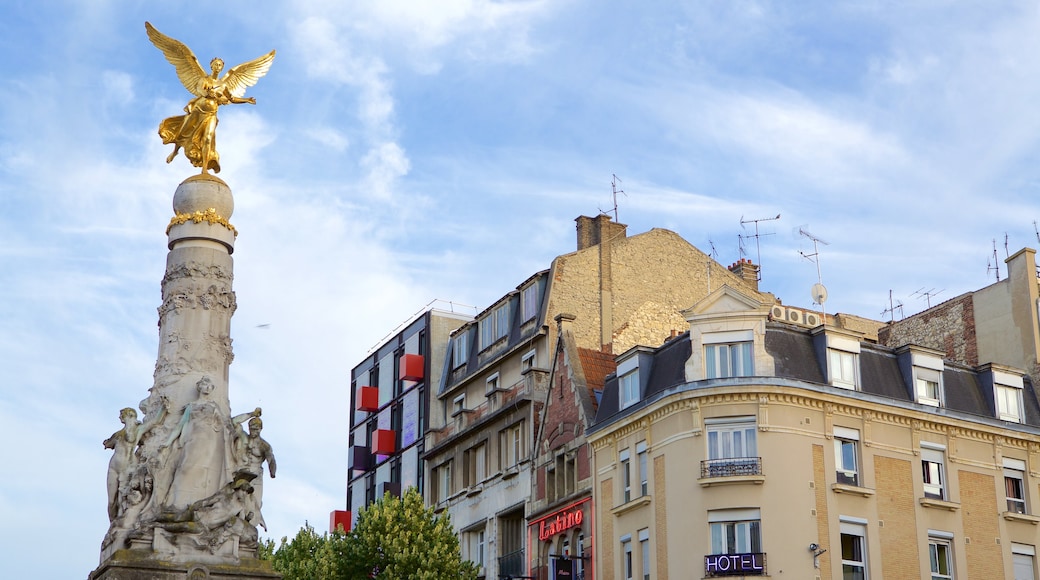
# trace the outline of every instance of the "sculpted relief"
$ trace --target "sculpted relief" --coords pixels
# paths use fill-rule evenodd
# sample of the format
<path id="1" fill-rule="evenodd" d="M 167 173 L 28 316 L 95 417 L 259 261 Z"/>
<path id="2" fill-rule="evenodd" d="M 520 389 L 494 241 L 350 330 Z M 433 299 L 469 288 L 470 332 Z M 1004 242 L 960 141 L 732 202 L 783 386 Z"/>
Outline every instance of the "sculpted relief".
<path id="1" fill-rule="evenodd" d="M 104 441 L 104 447 L 113 450 L 108 476 L 108 508 L 110 527 L 102 546 L 103 552 L 126 548 L 135 540 L 159 540 L 173 552 L 198 557 L 199 553 L 222 556 L 238 555 L 239 550 L 255 551 L 257 544 L 257 524 L 266 527 L 261 512 L 264 463 L 274 478 L 276 465 L 272 447 L 261 436 L 261 408 L 231 418 L 213 398 L 214 386 L 210 377 L 204 376 L 195 384 L 196 396 L 181 409 L 171 410 L 168 398 L 155 392 L 140 404 L 146 421 L 138 421 L 136 410 L 125 408 L 118 415 L 124 427 Z M 248 434 L 242 427 L 243 422 L 249 426 Z"/>

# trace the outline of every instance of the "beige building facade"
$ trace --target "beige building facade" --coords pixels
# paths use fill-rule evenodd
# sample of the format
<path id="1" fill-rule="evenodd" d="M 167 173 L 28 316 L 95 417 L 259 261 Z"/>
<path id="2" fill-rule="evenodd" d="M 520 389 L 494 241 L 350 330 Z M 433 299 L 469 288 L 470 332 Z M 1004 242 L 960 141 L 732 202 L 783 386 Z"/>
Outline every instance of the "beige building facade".
<path id="1" fill-rule="evenodd" d="M 913 346 L 890 348 L 863 340 L 862 333 L 827 325 L 810 326 L 778 321 L 771 304 L 724 287 L 685 312 L 691 331 L 654 350 L 635 349 L 618 357 L 618 376 L 608 377 L 597 419 L 586 436 L 592 445 L 596 539 L 594 564 L 598 578 L 653 579 L 743 576 L 810 579 L 957 578 L 1036 580 L 1040 527 L 1040 406 L 1028 375 L 1017 369 L 991 364 L 969 366 L 945 360 L 941 351 Z M 624 387 L 647 374 L 634 398 Z"/>
<path id="2" fill-rule="evenodd" d="M 572 347 L 611 353 L 639 344 L 659 344 L 687 326 L 681 310 L 709 294 L 710 288 L 728 284 L 764 301 L 772 298 L 757 291 L 757 273 L 748 264 L 747 273 L 729 271 L 674 233 L 660 228 L 629 237 L 626 227 L 604 215 L 577 218 L 577 250 L 554 259 L 549 269 L 532 275 L 451 335 L 445 357 L 443 378 L 430 402 L 429 431 L 425 438 L 426 501 L 448 514 L 459 531 L 463 557 L 477 563 L 485 578 L 530 577 L 532 568 L 546 569 L 530 540 L 536 457 L 544 450 L 535 451 L 559 330 L 557 315 L 567 313 Z M 592 536 L 588 535 L 570 549 L 576 554 L 591 552 Z M 539 503 L 537 517 L 545 516 Z"/>

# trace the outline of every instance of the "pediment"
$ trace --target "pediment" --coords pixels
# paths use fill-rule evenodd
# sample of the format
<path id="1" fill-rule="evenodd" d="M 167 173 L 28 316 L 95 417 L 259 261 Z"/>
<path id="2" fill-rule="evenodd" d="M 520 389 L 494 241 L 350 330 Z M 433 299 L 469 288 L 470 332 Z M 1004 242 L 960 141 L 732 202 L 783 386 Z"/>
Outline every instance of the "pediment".
<path id="1" fill-rule="evenodd" d="M 733 313 L 758 311 L 768 308 L 767 304 L 762 303 L 759 299 L 748 295 L 727 285 L 723 285 L 682 313 L 688 318 L 723 313 Z"/>

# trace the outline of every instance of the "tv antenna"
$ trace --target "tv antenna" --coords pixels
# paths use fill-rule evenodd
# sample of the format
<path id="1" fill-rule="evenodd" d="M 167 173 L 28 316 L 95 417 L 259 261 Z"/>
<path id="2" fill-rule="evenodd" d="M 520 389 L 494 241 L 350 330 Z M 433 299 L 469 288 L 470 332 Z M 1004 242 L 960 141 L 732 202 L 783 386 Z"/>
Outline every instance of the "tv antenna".
<path id="1" fill-rule="evenodd" d="M 987 274 L 991 271 L 995 271 L 996 281 L 999 282 L 1000 280 L 1000 273 L 998 256 L 996 247 L 995 242 L 995 238 L 993 241 L 992 265 L 988 258 L 987 263 Z"/>
<path id="2" fill-rule="evenodd" d="M 890 288 L 889 295 L 889 307 L 881 312 L 882 317 L 886 314 L 890 314 L 890 322 L 894 322 L 895 313 L 898 309 L 901 321 L 904 317 L 903 312 L 903 305 L 901 301 L 893 301 L 893 292 Z"/>
<path id="3" fill-rule="evenodd" d="M 717 250 L 713 241 L 709 238 L 708 242 L 711 248 L 710 259 L 706 263 L 706 267 L 708 286 L 708 293 L 711 294 L 711 277 L 712 261 L 717 262 L 718 258 L 718 254 Z"/>
<path id="4" fill-rule="evenodd" d="M 781 216 L 778 212 L 777 216 L 770 218 L 751 219 L 745 220 L 742 215 L 740 222 L 743 229 L 746 223 L 754 223 L 755 227 L 755 231 L 754 235 L 740 236 L 741 254 L 744 255 L 743 244 L 744 239 L 751 237 L 755 239 L 757 252 L 756 261 L 759 267 L 757 279 L 761 281 L 762 277 L 761 273 L 762 269 L 760 245 L 760 237 L 764 235 L 776 235 L 773 232 L 764 234 L 760 234 L 759 229 L 759 222 L 779 220 Z"/>
<path id="5" fill-rule="evenodd" d="M 927 307 L 930 308 L 930 298 L 939 294 L 945 289 L 936 291 L 933 287 L 931 290 L 925 291 L 923 287 L 914 293 L 910 296 L 918 296 L 926 298 Z"/>
<path id="6" fill-rule="evenodd" d="M 623 190 L 618 188 L 618 184 L 622 181 L 619 177 L 612 173 L 612 180 L 611 182 L 612 190 L 613 210 L 615 223 L 619 223 L 618 214 L 618 194 L 624 194 L 627 198 L 627 194 Z"/>
<path id="7" fill-rule="evenodd" d="M 1006 258 L 1010 258 L 1009 249 L 1009 238 L 1007 233 L 1005 231 L 1005 238 L 1004 243 Z"/>
<path id="8" fill-rule="evenodd" d="M 828 295 L 827 290 L 822 283 L 818 244 L 829 245 L 829 243 L 810 233 L 803 228 L 799 228 L 799 234 L 810 239 L 814 245 L 814 250 L 812 254 L 807 254 L 802 251 L 798 251 L 802 257 L 814 262 L 817 268 L 818 282 L 811 287 L 811 295 L 813 302 L 821 306 L 824 323 L 826 323 L 826 314 L 824 304 Z"/>
<path id="9" fill-rule="evenodd" d="M 1036 235 L 1039 244 L 1040 242 L 1040 230 L 1038 230 L 1037 221 L 1035 220 L 1032 222 L 1034 226 L 1034 231 Z"/>

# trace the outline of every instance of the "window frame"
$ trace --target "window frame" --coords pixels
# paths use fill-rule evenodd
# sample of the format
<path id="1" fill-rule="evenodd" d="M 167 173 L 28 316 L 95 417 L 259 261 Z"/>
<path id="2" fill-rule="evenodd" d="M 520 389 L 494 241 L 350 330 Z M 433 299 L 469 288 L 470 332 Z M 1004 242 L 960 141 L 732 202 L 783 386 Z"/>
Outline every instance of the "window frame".
<path id="1" fill-rule="evenodd" d="M 621 489 L 621 493 L 622 504 L 629 502 L 632 498 L 632 487 L 630 450 L 626 448 L 619 451 L 619 468 L 621 472 L 621 480 L 622 484 Z"/>
<path id="2" fill-rule="evenodd" d="M 708 542 L 710 555 L 735 554 L 748 554 L 763 553 L 762 546 L 762 523 L 761 510 L 756 507 L 751 508 L 717 509 L 708 511 Z"/>
<path id="3" fill-rule="evenodd" d="M 467 329 L 454 337 L 453 341 L 452 362 L 452 370 L 457 369 L 467 364 L 469 356 L 469 344 L 468 339 L 471 330 Z"/>
<path id="4" fill-rule="evenodd" d="M 624 409 L 638 403 L 640 399 L 640 388 L 639 369 L 637 367 L 629 371 L 618 377 L 618 382 L 620 402 L 620 408 Z"/>
<path id="5" fill-rule="evenodd" d="M 945 407 L 943 377 L 943 373 L 939 370 L 914 366 L 915 394 L 916 401 L 920 404 L 936 407 Z"/>
<path id="6" fill-rule="evenodd" d="M 842 570 L 842 575 L 847 579 L 849 572 L 853 574 L 852 578 L 857 578 L 856 573 L 858 569 L 859 574 L 858 578 L 865 580 L 869 578 L 867 537 L 866 532 L 866 525 L 862 523 L 849 521 L 840 521 L 840 554 Z M 845 551 L 849 547 L 853 548 L 852 553 Z M 847 537 L 851 543 L 847 546 L 846 539 Z"/>
<path id="7" fill-rule="evenodd" d="M 994 383 L 995 408 L 997 413 L 997 417 L 1001 420 L 1010 422 L 1021 423 L 1023 414 L 1023 405 L 1022 388 L 1011 385 L 999 383 Z M 1013 401 L 1015 409 L 1008 409 L 1008 403 Z"/>
<path id="8" fill-rule="evenodd" d="M 835 426 L 833 432 L 835 452 L 835 462 L 836 482 L 844 485 L 861 486 L 860 435 L 858 430 Z M 851 469 L 847 463 L 850 458 L 852 463 Z M 848 452 L 851 448 L 851 458 Z"/>
<path id="9" fill-rule="evenodd" d="M 1007 511 L 1011 513 L 1029 514 L 1028 495 L 1028 488 L 1026 484 L 1026 465 L 1025 461 L 1009 458 L 1003 458 L 1003 467 Z"/>
<path id="10" fill-rule="evenodd" d="M 955 561 L 953 557 L 953 538 L 952 534 L 930 532 L 928 539 L 930 574 L 931 580 L 953 580 L 955 577 Z M 940 569 L 945 566 L 945 573 Z"/>
<path id="11" fill-rule="evenodd" d="M 621 537 L 620 541 L 622 546 L 621 555 L 622 553 L 622 566 L 623 578 L 626 580 L 633 580 L 634 567 L 633 564 L 632 539 L 630 534 Z"/>
<path id="12" fill-rule="evenodd" d="M 649 580 L 650 578 L 651 568 L 649 538 L 649 532 L 648 528 L 643 528 L 637 532 L 638 539 L 640 543 L 642 576 L 642 580 Z"/>
<path id="13" fill-rule="evenodd" d="M 947 484 L 945 446 L 929 445 L 922 443 L 921 456 L 923 489 L 925 498 L 947 501 L 949 492 Z M 938 482 L 932 481 L 937 478 Z"/>
<path id="14" fill-rule="evenodd" d="M 858 391 L 860 383 L 859 353 L 828 346 L 827 351 L 828 375 L 829 383 L 834 386 Z"/>
<path id="15" fill-rule="evenodd" d="M 477 324 L 480 341 L 480 351 L 483 351 L 490 347 L 500 340 L 508 335 L 509 329 L 510 309 L 511 301 L 507 301 L 491 310 L 485 317 L 480 319 Z"/>
<path id="16" fill-rule="evenodd" d="M 753 339 L 727 342 L 704 343 L 705 379 L 747 377 L 754 376 L 754 343 Z"/>
<path id="17" fill-rule="evenodd" d="M 521 324 L 525 323 L 537 317 L 540 305 L 540 292 L 541 286 L 540 279 L 521 289 L 520 294 Z"/>
<path id="18" fill-rule="evenodd" d="M 648 495 L 648 449 L 646 441 L 641 441 L 636 444 L 637 463 L 639 475 L 640 497 Z"/>
<path id="19" fill-rule="evenodd" d="M 757 416 L 740 416 L 736 417 L 713 418 L 705 420 L 706 441 L 708 448 L 708 460 L 729 459 L 747 459 L 758 458 L 757 445 Z M 731 436 L 737 432 L 743 433 L 743 438 L 740 444 L 743 450 L 738 456 L 736 450 L 727 455 L 725 449 L 726 445 L 722 442 L 721 435 Z M 728 447 L 731 449 L 736 446 L 731 439 Z"/>

